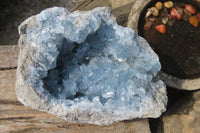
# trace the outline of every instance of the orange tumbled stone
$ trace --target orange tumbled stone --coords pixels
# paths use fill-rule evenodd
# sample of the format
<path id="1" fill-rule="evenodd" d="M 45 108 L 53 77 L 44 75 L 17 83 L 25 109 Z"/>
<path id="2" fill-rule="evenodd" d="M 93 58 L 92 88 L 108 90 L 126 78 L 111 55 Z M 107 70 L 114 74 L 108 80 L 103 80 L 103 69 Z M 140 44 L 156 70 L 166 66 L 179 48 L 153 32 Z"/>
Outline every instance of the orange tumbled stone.
<path id="1" fill-rule="evenodd" d="M 197 13 L 197 17 L 199 23 L 200 21 L 200 13 Z"/>
<path id="2" fill-rule="evenodd" d="M 185 10 L 191 14 L 196 14 L 196 10 L 195 7 L 189 4 L 186 4 L 185 6 Z"/>
<path id="3" fill-rule="evenodd" d="M 166 26 L 164 25 L 159 25 L 155 26 L 155 29 L 162 34 L 165 34 L 166 32 Z"/>
<path id="4" fill-rule="evenodd" d="M 189 19 L 189 23 L 193 25 L 195 27 L 197 27 L 199 22 L 198 21 L 197 17 L 195 16 L 191 16 Z"/>

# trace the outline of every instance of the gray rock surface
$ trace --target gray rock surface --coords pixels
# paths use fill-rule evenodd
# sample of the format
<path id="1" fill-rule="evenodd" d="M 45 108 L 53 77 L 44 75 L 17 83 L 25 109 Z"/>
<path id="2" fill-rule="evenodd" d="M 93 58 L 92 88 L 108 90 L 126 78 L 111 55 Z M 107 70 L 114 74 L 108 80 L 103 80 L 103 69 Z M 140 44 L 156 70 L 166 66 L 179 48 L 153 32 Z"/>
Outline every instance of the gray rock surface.
<path id="1" fill-rule="evenodd" d="M 54 7 L 45 10 L 35 16 L 30 17 L 21 24 L 19 28 L 20 40 L 19 39 L 20 53 L 18 63 L 16 86 L 17 99 L 25 105 L 39 110 L 48 112 L 68 121 L 73 122 L 90 123 L 100 125 L 108 125 L 119 121 L 137 118 L 158 117 L 165 111 L 167 102 L 166 89 L 164 83 L 156 77 L 161 68 L 158 57 L 149 46 L 147 42 L 136 34 L 133 30 L 119 26 L 108 8 L 104 7 L 85 12 L 77 11 L 70 14 L 65 8 Z"/>
<path id="2" fill-rule="evenodd" d="M 137 0 L 122 0 L 124 1 L 120 0 L 108 0 L 112 7 L 112 9 L 118 8 L 128 4 L 131 3 L 135 2 Z"/>
<path id="3" fill-rule="evenodd" d="M 157 124 L 157 132 L 160 133 L 200 133 L 200 125 L 199 127 L 200 121 L 200 91 L 193 91 L 195 92 L 188 91 L 185 96 L 183 96 L 177 100 L 176 101 L 160 119 L 159 124 Z"/>
<path id="4" fill-rule="evenodd" d="M 164 72 L 160 72 L 159 75 L 160 79 L 162 79 L 166 85 L 177 89 L 184 90 L 199 90 L 200 88 L 200 78 L 192 79 L 181 79 L 165 73 Z"/>

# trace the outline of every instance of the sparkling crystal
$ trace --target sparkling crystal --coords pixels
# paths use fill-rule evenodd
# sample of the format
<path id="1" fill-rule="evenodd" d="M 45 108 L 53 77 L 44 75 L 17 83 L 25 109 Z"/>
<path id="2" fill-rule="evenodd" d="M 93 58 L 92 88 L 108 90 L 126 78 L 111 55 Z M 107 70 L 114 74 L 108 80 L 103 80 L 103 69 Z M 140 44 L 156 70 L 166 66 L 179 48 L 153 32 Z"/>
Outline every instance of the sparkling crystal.
<path id="1" fill-rule="evenodd" d="M 66 9 L 59 7 L 55 7 L 44 10 L 39 14 L 30 18 L 23 22 L 19 28 L 20 37 L 19 44 L 21 49 L 17 73 L 16 92 L 18 99 L 25 105 L 39 110 L 46 111 L 68 121 L 90 123 L 101 125 L 108 125 L 123 120 L 138 118 L 159 117 L 165 111 L 167 102 L 166 91 L 164 83 L 157 78 L 157 73 L 161 68 L 158 57 L 143 38 L 137 35 L 135 31 L 118 25 L 114 17 L 106 7 L 96 8 L 87 12 L 76 11 L 70 14 Z"/>

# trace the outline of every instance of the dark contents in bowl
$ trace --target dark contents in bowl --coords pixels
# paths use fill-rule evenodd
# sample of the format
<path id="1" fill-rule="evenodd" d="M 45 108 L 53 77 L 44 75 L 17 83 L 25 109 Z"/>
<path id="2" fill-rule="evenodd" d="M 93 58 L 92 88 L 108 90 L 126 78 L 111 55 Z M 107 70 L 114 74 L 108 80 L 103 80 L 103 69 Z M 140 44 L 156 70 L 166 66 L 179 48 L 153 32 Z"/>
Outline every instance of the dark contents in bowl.
<path id="1" fill-rule="evenodd" d="M 143 28 L 145 24 L 147 20 L 147 19 L 145 21 L 145 16 L 148 8 L 154 6 L 157 1 L 152 1 L 143 10 L 139 20 L 139 35 L 145 38 L 149 43 L 155 52 L 159 55 L 160 61 L 162 65 L 162 71 L 173 76 L 181 78 L 186 79 L 190 78 L 191 79 L 200 77 L 200 24 L 196 27 L 189 23 L 189 20 L 185 19 L 182 14 L 182 18 L 181 20 L 177 20 L 169 19 L 169 20 L 166 25 L 165 23 L 166 29 L 166 33 L 162 34 L 155 29 L 155 26 L 163 24 L 162 18 L 164 18 L 160 16 L 164 16 L 166 15 L 166 10 L 164 7 L 160 10 L 159 15 L 158 17 L 156 17 L 150 16 L 148 19 L 153 19 L 151 28 L 147 30 Z M 174 5 L 173 7 L 178 8 L 176 7 L 184 9 L 185 4 L 189 4 L 193 5 L 196 9 L 198 14 L 199 12 L 200 14 L 200 9 L 198 3 L 195 3 L 190 1 L 176 0 L 178 1 L 173 1 Z M 171 10 L 172 9 L 168 9 L 169 15 Z M 160 2 L 166 2 L 164 1 L 160 0 L 162 1 Z M 196 15 L 191 15 L 194 16 Z"/>

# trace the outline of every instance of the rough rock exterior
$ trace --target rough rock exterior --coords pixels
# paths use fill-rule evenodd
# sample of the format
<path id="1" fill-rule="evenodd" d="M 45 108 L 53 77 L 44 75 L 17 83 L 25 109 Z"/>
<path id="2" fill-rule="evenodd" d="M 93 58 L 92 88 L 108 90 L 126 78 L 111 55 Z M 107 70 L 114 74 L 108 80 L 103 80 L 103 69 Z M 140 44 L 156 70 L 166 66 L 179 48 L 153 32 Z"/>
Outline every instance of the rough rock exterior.
<path id="1" fill-rule="evenodd" d="M 87 12 L 83 12 L 77 11 L 70 14 L 65 8 L 55 7 L 43 11 L 38 15 L 30 17 L 21 24 L 19 28 L 20 40 L 19 39 L 20 53 L 18 63 L 16 86 L 17 99 L 25 105 L 39 110 L 48 112 L 68 121 L 73 122 L 89 123 L 101 125 L 108 125 L 119 121 L 136 118 L 159 117 L 165 111 L 167 102 L 166 89 L 164 83 L 157 78 L 157 73 L 161 68 L 158 57 L 153 51 L 145 40 L 137 35 L 133 30 L 119 26 L 107 7 L 97 8 Z"/>

